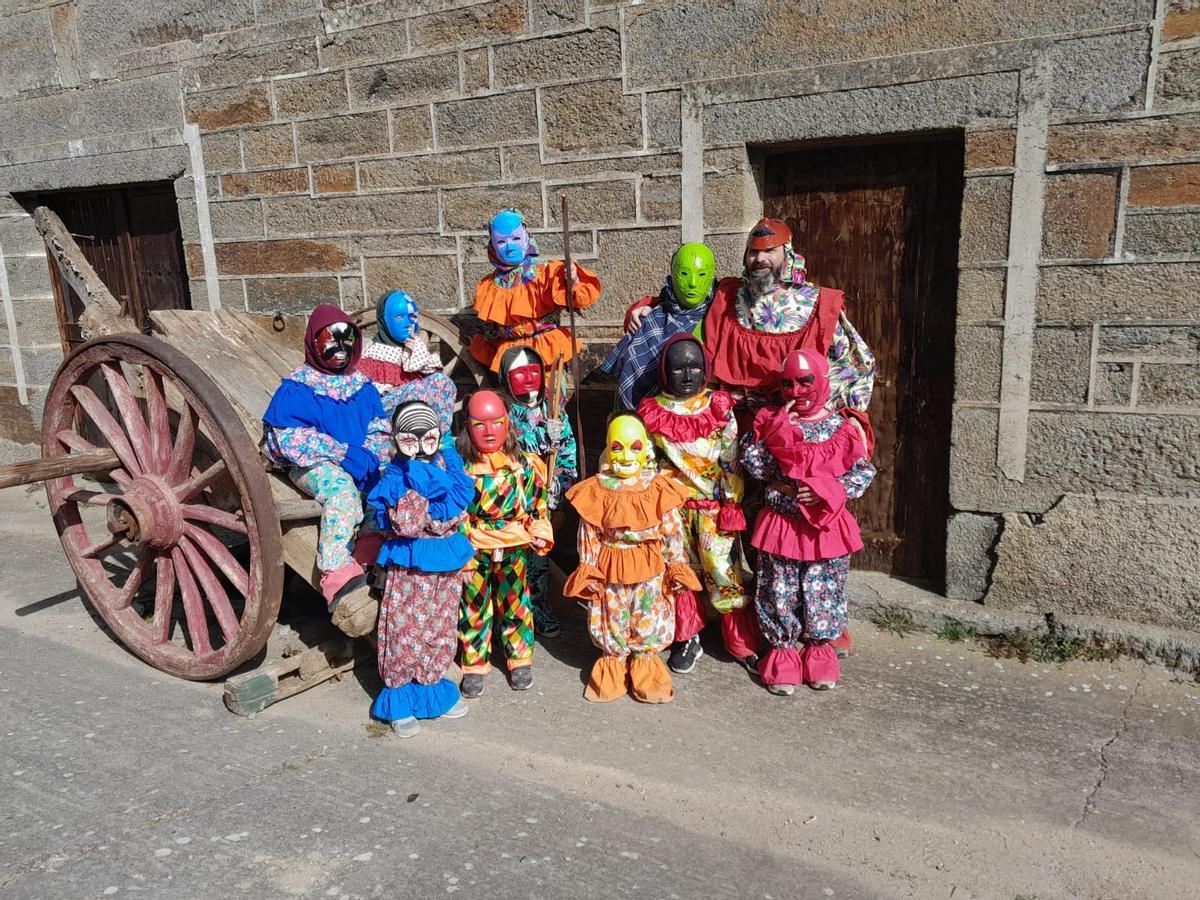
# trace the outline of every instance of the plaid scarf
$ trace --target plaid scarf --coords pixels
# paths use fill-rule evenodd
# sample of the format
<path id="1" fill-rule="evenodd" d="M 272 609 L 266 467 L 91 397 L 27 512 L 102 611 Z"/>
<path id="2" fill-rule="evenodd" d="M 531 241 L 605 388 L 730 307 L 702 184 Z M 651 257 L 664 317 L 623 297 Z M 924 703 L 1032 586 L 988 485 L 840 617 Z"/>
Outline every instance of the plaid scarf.
<path id="1" fill-rule="evenodd" d="M 615 374 L 618 380 L 617 395 L 618 405 L 624 410 L 634 410 L 643 397 L 656 393 L 658 388 L 658 358 L 665 340 L 678 333 L 692 332 L 703 319 L 711 302 L 716 282 L 705 300 L 694 308 L 686 308 L 675 299 L 668 275 L 657 301 L 634 334 L 623 336 L 601 363 L 600 370 L 611 375 Z"/>
<path id="2" fill-rule="evenodd" d="M 492 279 L 497 286 L 504 288 L 512 288 L 520 284 L 527 283 L 537 277 L 537 258 L 539 251 L 534 238 L 530 234 L 528 251 L 524 259 L 515 265 L 510 265 L 502 262 L 496 255 L 494 249 L 489 240 L 487 251 L 489 261 L 495 270 Z"/>

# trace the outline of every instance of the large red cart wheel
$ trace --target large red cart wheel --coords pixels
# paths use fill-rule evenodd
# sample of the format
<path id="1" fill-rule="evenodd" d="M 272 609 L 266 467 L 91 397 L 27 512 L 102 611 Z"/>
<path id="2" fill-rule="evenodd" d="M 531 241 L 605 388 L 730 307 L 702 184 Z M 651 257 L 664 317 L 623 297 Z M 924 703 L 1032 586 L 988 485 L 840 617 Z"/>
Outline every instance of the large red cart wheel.
<path id="1" fill-rule="evenodd" d="M 85 343 L 69 355 L 53 380 L 43 415 L 43 456 L 49 458 L 108 447 L 120 461 L 97 491 L 81 488 L 71 476 L 45 482 L 53 519 L 69 562 L 87 598 L 117 636 L 137 656 L 165 672 L 188 679 L 211 679 L 227 674 L 264 647 L 279 612 L 284 573 L 280 526 L 262 460 L 240 417 L 210 378 L 179 350 L 152 337 L 121 333 Z M 130 563 L 122 570 L 112 562 L 122 555 Z"/>

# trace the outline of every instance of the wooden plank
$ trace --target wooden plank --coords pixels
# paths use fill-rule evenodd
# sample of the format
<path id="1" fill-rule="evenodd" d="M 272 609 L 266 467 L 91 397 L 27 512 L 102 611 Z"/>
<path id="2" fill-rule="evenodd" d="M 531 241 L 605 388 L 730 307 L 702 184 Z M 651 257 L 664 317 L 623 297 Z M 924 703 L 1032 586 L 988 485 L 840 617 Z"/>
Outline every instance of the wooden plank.
<path id="1" fill-rule="evenodd" d="M 256 713 L 275 703 L 327 681 L 342 673 L 375 659 L 375 650 L 372 642 L 351 639 L 343 635 L 338 635 L 296 655 L 263 666 L 258 669 L 229 678 L 224 685 L 223 698 L 226 707 L 233 713 L 244 716 Z"/>
<path id="2" fill-rule="evenodd" d="M 121 461 L 115 451 L 105 448 L 63 455 L 62 456 L 37 459 L 0 466 L 0 488 L 33 483 L 89 472 L 107 472 L 119 466 Z"/>

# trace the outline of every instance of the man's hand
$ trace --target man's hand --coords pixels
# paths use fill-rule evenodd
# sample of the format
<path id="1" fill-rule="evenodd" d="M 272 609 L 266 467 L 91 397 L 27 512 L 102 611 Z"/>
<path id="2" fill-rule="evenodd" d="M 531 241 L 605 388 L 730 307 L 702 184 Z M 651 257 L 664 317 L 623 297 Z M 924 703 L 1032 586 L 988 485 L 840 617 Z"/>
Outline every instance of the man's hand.
<path id="1" fill-rule="evenodd" d="M 556 447 L 560 444 L 563 432 L 563 424 L 561 419 L 553 418 L 549 418 L 544 422 L 547 436 L 552 445 Z"/>
<path id="2" fill-rule="evenodd" d="M 631 311 L 628 317 L 628 324 L 624 333 L 631 335 L 637 331 L 645 318 L 651 312 L 651 307 L 647 305 L 636 308 Z"/>
<path id="3" fill-rule="evenodd" d="M 579 277 L 577 264 L 572 260 L 570 269 L 566 271 L 565 276 L 567 284 L 573 286 L 578 284 Z"/>

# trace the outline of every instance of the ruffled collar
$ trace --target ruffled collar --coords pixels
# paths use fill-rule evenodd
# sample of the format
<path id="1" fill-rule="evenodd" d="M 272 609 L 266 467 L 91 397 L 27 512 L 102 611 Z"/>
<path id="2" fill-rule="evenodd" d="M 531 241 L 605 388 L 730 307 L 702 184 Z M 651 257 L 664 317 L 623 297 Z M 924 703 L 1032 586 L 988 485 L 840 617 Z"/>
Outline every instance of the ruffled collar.
<path id="1" fill-rule="evenodd" d="M 396 365 L 404 372 L 415 374 L 431 374 L 442 370 L 439 358 L 429 350 L 425 341 L 418 335 L 401 344 L 389 345 L 376 340 L 371 342 L 366 348 L 362 356 L 363 360 L 375 360 Z"/>
<path id="2" fill-rule="evenodd" d="M 492 277 L 493 282 L 498 286 L 504 288 L 512 288 L 533 280 L 537 277 L 538 257 L 538 247 L 531 234 L 526 255 L 522 261 L 514 265 L 503 263 L 496 255 L 490 241 L 488 245 L 488 258 L 494 270 Z"/>
<path id="3" fill-rule="evenodd" d="M 762 417 L 756 426 L 767 449 L 776 460 L 783 475 L 794 480 L 801 480 L 818 475 L 840 475 L 850 470 L 857 460 L 866 456 L 866 449 L 856 429 L 840 416 L 832 414 L 820 420 L 809 422 L 792 418 L 784 409 L 776 409 Z M 820 434 L 830 433 L 828 439 L 811 439 L 810 431 L 815 438 Z"/>
<path id="4" fill-rule="evenodd" d="M 644 469 L 638 475 L 623 479 L 602 473 L 577 484 L 565 494 L 583 520 L 602 530 L 619 530 L 642 531 L 661 525 L 668 512 L 681 506 L 691 496 L 688 488 L 670 476 Z"/>
<path id="5" fill-rule="evenodd" d="M 708 437 L 728 424 L 734 400 L 728 392 L 717 390 L 706 390 L 695 397 L 680 401 L 665 394 L 645 398 L 640 402 L 637 411 L 650 434 L 659 434 L 671 441 L 685 443 Z"/>
<path id="6" fill-rule="evenodd" d="M 473 475 L 498 473 L 504 470 L 518 470 L 521 466 L 521 460 L 502 451 L 497 451 L 492 453 L 482 454 L 481 459 L 468 465 L 468 472 Z"/>
<path id="7" fill-rule="evenodd" d="M 369 380 L 364 374 L 354 369 L 339 374 L 323 373 L 303 362 L 287 378 L 308 387 L 318 396 L 325 396 L 335 400 L 342 401 L 351 399 Z"/>

